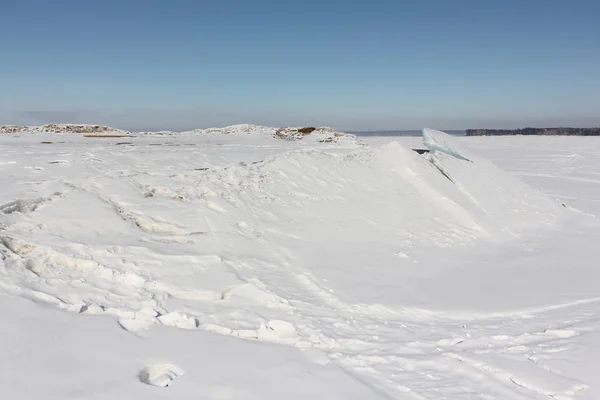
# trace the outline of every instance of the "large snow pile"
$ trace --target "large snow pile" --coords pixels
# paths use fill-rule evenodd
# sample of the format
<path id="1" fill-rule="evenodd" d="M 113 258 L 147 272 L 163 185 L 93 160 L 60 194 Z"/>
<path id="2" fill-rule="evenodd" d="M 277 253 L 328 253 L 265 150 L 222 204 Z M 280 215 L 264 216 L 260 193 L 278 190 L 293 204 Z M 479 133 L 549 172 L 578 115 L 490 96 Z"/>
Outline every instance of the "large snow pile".
<path id="1" fill-rule="evenodd" d="M 571 211 L 461 146 L 441 131 L 425 130 L 424 143 L 431 152 L 420 155 L 398 142 L 372 147 L 349 141 L 346 146 L 314 140 L 312 131 L 301 140 L 275 140 L 273 128 L 232 128 L 233 135 L 183 134 L 162 145 L 157 138 L 132 137 L 127 146 L 72 137 L 40 147 L 39 138 L 6 136 L 0 161 L 0 291 L 77 314 L 108 316 L 128 339 L 107 328 L 106 319 L 58 317 L 46 310 L 41 316 L 28 306 L 18 306 L 58 331 L 46 318 L 59 320 L 81 333 L 101 325 L 108 335 L 89 334 L 96 340 L 120 342 L 124 352 L 111 355 L 109 360 L 149 385 L 179 387 L 176 398 L 192 398 L 200 393 L 209 398 L 306 398 L 403 398 L 406 394 L 419 398 L 470 398 L 474 392 L 493 398 L 566 398 L 588 386 L 530 361 L 541 362 L 593 321 L 594 301 L 572 297 L 576 289 L 546 290 L 530 267 L 519 280 L 507 265 L 531 264 L 540 247 L 565 229 Z M 97 367 L 92 385 L 69 391 L 64 376 L 46 380 L 64 398 L 93 395 L 93 388 L 115 378 L 106 366 Z M 266 388 L 263 375 L 250 371 L 247 379 L 227 376 L 227 362 L 239 373 L 260 353 L 257 368 L 269 368 L 275 393 Z M 538 304 L 549 296 L 561 304 L 571 300 L 582 307 L 565 321 L 560 306 Z M 142 390 L 128 384 L 108 397 L 115 398 L 139 397 Z M 99 366 L 110 346 L 101 344 L 102 352 L 86 349 L 83 353 Z M 27 324 L 14 317 L 15 325 L 0 331 L 13 336 Z M 176 349 L 149 360 L 139 355 L 172 346 Z M 546 246 L 546 262 L 565 252 L 558 246 Z M 545 272 L 560 284 L 568 274 L 551 267 Z M 16 372 L 28 368 L 12 357 Z M 580 288 L 585 293 L 594 280 L 587 278 Z M 141 360 L 135 372 L 130 359 Z M 34 388 L 20 388 L 33 397 Z M 284 350 L 271 347 L 273 343 L 288 347 Z M 21 376 L 10 371 L 6 379 Z M 50 376 L 61 372 L 42 370 Z"/>
<path id="2" fill-rule="evenodd" d="M 190 131 L 184 132 L 184 134 L 214 134 L 237 135 L 247 134 L 271 136 L 278 139 L 289 140 L 303 140 L 316 143 L 330 143 L 346 145 L 356 145 L 361 144 L 360 140 L 354 135 L 340 132 L 330 127 L 288 127 L 276 128 L 257 125 L 242 124 L 240 125 L 234 125 L 221 128 L 215 128 L 197 129 Z"/>

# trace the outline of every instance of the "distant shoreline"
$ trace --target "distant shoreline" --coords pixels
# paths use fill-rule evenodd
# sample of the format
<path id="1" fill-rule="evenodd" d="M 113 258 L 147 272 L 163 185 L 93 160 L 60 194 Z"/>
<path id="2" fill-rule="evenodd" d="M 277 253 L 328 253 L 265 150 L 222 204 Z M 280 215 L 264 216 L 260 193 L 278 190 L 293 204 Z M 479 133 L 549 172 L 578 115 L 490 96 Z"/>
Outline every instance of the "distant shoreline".
<path id="1" fill-rule="evenodd" d="M 516 129 L 466 129 L 466 136 L 493 136 L 516 135 L 531 135 L 560 136 L 600 136 L 600 128 L 566 128 L 562 127 L 558 128 L 531 128 Z"/>
<path id="2" fill-rule="evenodd" d="M 359 136 L 365 136 L 382 137 L 393 136 L 416 137 L 421 137 L 423 134 L 423 130 L 400 130 L 385 130 L 363 131 L 350 130 L 345 132 Z M 465 130 L 442 130 L 445 132 L 453 136 L 465 136 Z"/>

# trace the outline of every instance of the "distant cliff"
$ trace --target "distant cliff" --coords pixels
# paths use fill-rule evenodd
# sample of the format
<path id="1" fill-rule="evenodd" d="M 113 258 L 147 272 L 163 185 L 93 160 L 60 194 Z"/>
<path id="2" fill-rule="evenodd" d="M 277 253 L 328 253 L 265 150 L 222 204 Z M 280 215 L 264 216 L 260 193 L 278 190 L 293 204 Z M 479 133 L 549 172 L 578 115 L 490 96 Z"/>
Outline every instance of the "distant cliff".
<path id="1" fill-rule="evenodd" d="M 520 129 L 466 129 L 466 136 L 479 136 L 512 135 L 558 135 L 581 136 L 600 136 L 600 128 L 524 128 Z"/>

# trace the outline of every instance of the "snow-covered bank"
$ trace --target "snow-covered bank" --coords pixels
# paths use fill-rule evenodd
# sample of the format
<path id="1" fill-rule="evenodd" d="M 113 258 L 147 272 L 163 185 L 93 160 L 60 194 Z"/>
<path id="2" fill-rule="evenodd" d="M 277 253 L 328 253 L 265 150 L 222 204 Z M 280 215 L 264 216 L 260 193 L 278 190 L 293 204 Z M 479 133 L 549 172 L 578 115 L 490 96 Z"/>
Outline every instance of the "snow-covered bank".
<path id="1" fill-rule="evenodd" d="M 272 128 L 222 135 L 189 133 L 170 136 L 142 135 L 122 141 L 42 134 L 0 137 L 0 290 L 72 312 L 63 314 L 3 295 L 2 304 L 12 310 L 12 335 L 27 326 L 17 315 L 41 321 L 60 336 L 67 330 L 95 339 L 90 326 L 108 332 L 101 352 L 84 352 L 80 357 L 101 362 L 111 348 L 132 347 L 131 352 L 115 350 L 107 362 L 124 367 L 113 371 L 130 375 L 110 391 L 101 383 L 111 381 L 103 367 L 91 367 L 97 380 L 80 386 L 81 397 L 172 396 L 187 398 L 198 396 L 202 381 L 214 389 L 200 393 L 206 398 L 272 398 L 314 395 L 323 398 L 473 398 L 477 392 L 492 398 L 568 398 L 596 393 L 590 371 L 594 360 L 583 353 L 597 351 L 598 270 L 592 262 L 600 253 L 591 244 L 599 234 L 593 201 L 583 207 L 553 193 L 546 197 L 535 179 L 529 187 L 480 156 L 484 155 L 506 169 L 514 148 L 486 145 L 485 138 L 451 139 L 433 132 L 442 147 L 429 146 L 435 152 L 420 155 L 410 150 L 414 139 L 368 147 L 347 134 L 332 142 L 311 134 L 301 140 L 280 140 Z M 564 176 L 580 171 L 579 180 L 569 179 L 569 193 L 573 198 L 584 185 L 588 198 L 600 198 L 592 182 L 599 167 L 588 157 L 583 171 L 576 168 L 581 157 L 562 158 L 557 149 L 535 148 L 514 162 L 522 178 L 528 174 Z M 134 376 L 148 363 L 172 363 L 186 373 L 166 389 L 142 386 Z M 252 374 L 267 367 L 276 391 L 267 390 Z M 50 371 L 42 359 L 40 370 L 58 381 L 78 371 Z M 211 365 L 222 351 L 240 372 Z M 552 173 L 540 172 L 540 161 L 555 156 Z M 18 383 L 23 367 L 10 369 L 5 378 Z M 34 332 L 9 348 L 22 348 L 38 334 Z M 212 347 L 210 357 L 192 357 L 183 350 L 205 352 Z M 312 377 L 294 384 L 286 377 L 304 375 L 310 370 Z M 57 398 L 77 397 L 58 384 Z M 253 357 L 264 350 L 273 353 L 256 364 Z M 169 355 L 155 351 L 179 342 Z M 228 372 L 245 378 L 228 385 Z M 71 353 L 68 340 L 55 347 Z M 579 366 L 564 364 L 579 357 Z M 33 390 L 21 398 L 35 398 Z M 523 157 L 537 157 L 527 164 Z"/>

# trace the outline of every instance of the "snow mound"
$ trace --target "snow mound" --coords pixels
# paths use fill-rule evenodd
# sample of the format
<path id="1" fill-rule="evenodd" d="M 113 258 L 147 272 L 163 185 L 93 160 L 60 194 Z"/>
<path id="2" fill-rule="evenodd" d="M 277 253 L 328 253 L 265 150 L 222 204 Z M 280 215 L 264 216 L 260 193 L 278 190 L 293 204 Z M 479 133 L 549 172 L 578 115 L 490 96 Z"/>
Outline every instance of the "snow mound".
<path id="1" fill-rule="evenodd" d="M 28 126 L 10 125 L 0 126 L 0 133 L 47 133 L 64 134 L 68 133 L 81 134 L 105 134 L 112 133 L 127 134 L 128 132 L 118 129 L 101 125 L 79 124 L 46 124 L 48 125 L 36 126 Z"/>
<path id="2" fill-rule="evenodd" d="M 324 258 L 353 251 L 359 259 L 378 252 L 370 243 L 395 245 L 393 263 L 401 256 L 408 261 L 413 248 L 471 246 L 482 242 L 511 240 L 522 235 L 555 226 L 563 209 L 490 163 L 455 145 L 450 137 L 440 132 L 435 134 L 438 145 L 443 138 L 445 149 L 452 145 L 455 153 L 467 156 L 473 163 L 439 150 L 423 156 L 395 142 L 381 147 L 311 148 L 285 152 L 254 163 L 241 163 L 211 169 L 185 179 L 167 181 L 169 192 L 187 199 L 170 205 L 181 211 L 182 217 L 163 218 L 151 213 L 166 211 L 164 205 L 155 210 L 142 208 L 158 200 L 145 196 L 145 185 L 134 183 L 135 187 L 142 188 L 135 203 L 114 202 L 101 193 L 115 216 L 114 224 L 126 225 L 133 236 L 148 235 L 144 240 L 165 243 L 165 237 L 182 238 L 181 246 L 194 243 L 193 233 L 207 233 L 207 238 L 215 235 L 213 227 L 252 240 L 271 235 L 265 246 L 278 242 Z M 239 336 L 256 338 L 260 322 L 239 324 L 225 315 L 211 319 L 194 307 L 179 308 L 180 304 L 190 302 L 220 302 L 225 306 L 242 303 L 268 309 L 285 309 L 289 307 L 283 293 L 273 293 L 258 281 L 252 280 L 252 284 L 214 278 L 221 285 L 203 286 L 204 280 L 182 279 L 175 270 L 143 268 L 108 255 L 104 250 L 90 257 L 90 248 L 61 240 L 58 245 L 46 245 L 46 237 L 32 238 L 31 230 L 15 231 L 10 228 L 2 231 L 0 248 L 4 259 L 0 285 L 5 291 L 54 304 L 63 309 L 78 312 L 110 315 L 119 319 L 123 328 L 134 333 L 144 331 L 155 323 L 185 329 L 196 329 L 203 326 L 221 326 Z M 193 269 L 185 273 L 200 273 L 205 269 L 224 270 L 243 261 L 229 261 L 221 256 L 228 249 L 217 247 L 205 255 L 190 258 Z M 34 211 L 43 200 L 10 202 L 0 207 L 1 214 L 21 219 L 20 213 Z M 292 329 L 283 322 L 275 322 L 260 332 L 269 336 L 275 334 L 290 339 Z M 322 248 L 309 238 L 327 237 L 327 246 Z M 316 290 L 310 278 L 302 274 L 301 284 Z"/>
<path id="3" fill-rule="evenodd" d="M 274 137 L 287 140 L 299 140 L 304 138 L 308 135 L 321 135 L 325 134 L 342 136 L 343 134 L 335 131 L 334 129 L 326 127 L 315 128 L 315 127 L 285 127 L 275 130 Z"/>
<path id="4" fill-rule="evenodd" d="M 512 237 L 528 230 L 552 226 L 561 211 L 557 205 L 491 164 L 473 156 L 478 161 L 473 164 L 442 153 L 434 153 L 423 157 L 397 143 L 392 143 L 379 148 L 359 148 L 343 154 L 312 149 L 285 153 L 271 158 L 255 165 L 240 165 L 224 171 L 215 170 L 201 177 L 199 184 L 201 191 L 196 195 L 191 188 L 185 191 L 188 197 L 199 197 L 207 188 L 216 193 L 235 190 L 248 206 L 248 211 L 262 209 L 267 214 L 275 209 L 288 220 L 298 216 L 298 223 L 305 220 L 307 215 L 326 215 L 330 219 L 338 218 L 347 219 L 347 215 L 370 215 L 377 219 L 386 220 L 425 242 L 445 243 L 449 245 L 457 241 L 470 242 L 474 237 L 503 238 Z M 324 226 L 316 223 L 320 230 Z"/>
<path id="5" fill-rule="evenodd" d="M 162 136 L 175 137 L 181 135 L 254 135 L 287 140 L 291 141 L 303 139 L 310 142 L 349 145 L 364 145 L 355 135 L 339 132 L 332 128 L 328 127 L 311 128 L 307 127 L 289 127 L 279 128 L 248 124 L 240 124 L 217 128 L 204 128 L 181 132 L 167 131 L 151 131 L 131 132 L 101 125 L 77 124 L 49 124 L 41 126 L 28 126 L 8 125 L 0 126 L 0 133 L 13 134 L 35 133 L 64 134 L 82 134 L 87 137 L 117 137 L 126 136 L 130 137 L 139 136 L 145 137 L 152 136 Z"/>
<path id="6" fill-rule="evenodd" d="M 323 143 L 327 144 L 356 146 L 364 144 L 354 135 L 340 132 L 330 127 L 285 127 L 279 128 L 256 125 L 243 124 L 239 125 L 234 125 L 221 128 L 215 128 L 197 129 L 181 133 L 184 134 L 207 134 L 230 135 L 262 135 L 288 141 L 293 141 L 302 140 L 305 142 Z"/>
<path id="7" fill-rule="evenodd" d="M 273 135 L 273 137 L 291 141 L 300 140 L 309 138 L 320 143 L 352 144 L 359 145 L 363 143 L 354 135 L 339 132 L 332 128 L 328 127 L 286 127 L 277 129 Z"/>
<path id="8" fill-rule="evenodd" d="M 189 134 L 246 134 L 267 133 L 271 133 L 275 131 L 275 128 L 257 125 L 247 124 L 238 124 L 219 128 L 214 127 L 210 128 L 206 128 L 196 129 L 190 131 L 182 132 Z"/>
<path id="9" fill-rule="evenodd" d="M 265 326 L 268 331 L 271 332 L 281 339 L 288 340 L 293 340 L 297 338 L 298 334 L 294 326 L 290 323 L 286 321 L 278 320 L 270 320 Z"/>

